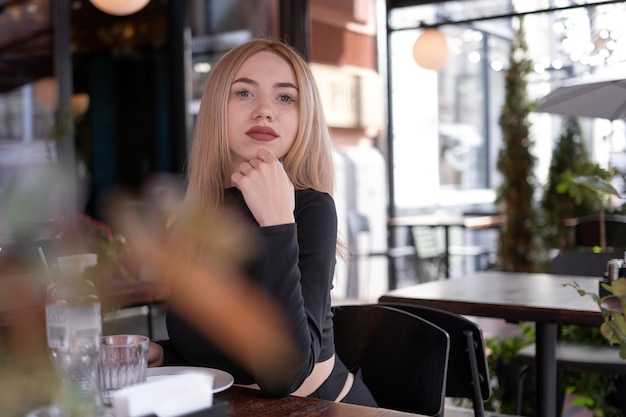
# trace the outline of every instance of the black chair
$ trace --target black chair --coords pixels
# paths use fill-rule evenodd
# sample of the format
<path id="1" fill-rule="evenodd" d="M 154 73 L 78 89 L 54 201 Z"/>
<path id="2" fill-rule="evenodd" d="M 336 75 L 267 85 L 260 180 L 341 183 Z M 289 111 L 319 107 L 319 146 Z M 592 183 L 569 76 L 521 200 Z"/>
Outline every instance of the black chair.
<path id="1" fill-rule="evenodd" d="M 350 211 L 347 218 L 348 236 L 347 243 L 350 248 L 351 262 L 348 273 L 347 296 L 351 298 L 358 298 L 360 294 L 359 281 L 359 269 L 360 265 L 358 260 L 363 258 L 368 259 L 385 257 L 389 263 L 393 264 L 396 270 L 400 270 L 402 264 L 419 266 L 415 248 L 411 242 L 398 247 L 388 248 L 386 242 L 384 248 L 375 248 L 370 236 L 371 229 L 368 217 L 356 211 Z M 389 276 L 388 281 L 388 289 L 395 289 L 397 285 Z M 364 235 L 368 237 L 362 241 L 365 242 L 365 247 L 359 247 L 359 236 Z M 372 265 L 365 265 L 368 268 Z"/>
<path id="2" fill-rule="evenodd" d="M 446 332 L 428 321 L 401 310 L 385 306 L 368 304 L 334 306 L 334 329 L 336 353 L 350 370 L 360 366 L 363 378 L 380 407 L 415 413 L 430 416 L 438 416 L 443 412 L 450 340 Z"/>
<path id="3" fill-rule="evenodd" d="M 483 270 L 488 268 L 493 249 L 483 245 L 463 244 L 449 245 L 447 249 L 448 253 L 446 258 L 445 245 L 441 240 L 441 237 L 438 232 L 439 227 L 427 226 L 415 226 L 411 228 L 412 236 L 418 257 L 424 265 L 426 273 L 427 281 L 435 279 L 448 278 L 451 271 L 445 269 L 450 267 L 449 262 L 452 257 L 469 258 L 474 259 L 474 270 Z"/>
<path id="4" fill-rule="evenodd" d="M 600 234 L 600 220 L 599 215 L 594 215 L 581 216 L 575 220 L 574 229 L 574 245 L 578 247 L 592 247 L 601 245 Z M 626 216 L 620 215 L 607 214 L 604 216 L 605 228 L 606 247 L 616 249 L 626 249 Z"/>
<path id="5" fill-rule="evenodd" d="M 481 328 L 474 322 L 460 315 L 438 309 L 409 304 L 395 303 L 384 303 L 383 305 L 403 310 L 422 318 L 438 326 L 448 333 L 450 338 L 450 349 L 445 396 L 452 398 L 471 398 L 475 417 L 484 417 L 484 403 L 491 395 L 490 379 L 484 340 Z"/>
<path id="6" fill-rule="evenodd" d="M 588 344 L 558 341 L 556 348 L 557 371 L 599 373 L 622 375 L 626 374 L 626 361 L 619 358 L 619 346 L 593 346 Z M 611 259 L 623 259 L 624 252 L 602 252 L 598 253 L 572 250 L 566 250 L 558 254 L 551 263 L 551 273 L 557 274 L 601 278 L 606 270 L 607 262 Z M 518 395 L 518 415 L 521 409 L 523 392 L 523 382 L 526 374 L 535 363 L 536 351 L 536 345 L 533 343 L 519 350 L 516 355 L 517 359 L 525 366 L 520 373 Z"/>

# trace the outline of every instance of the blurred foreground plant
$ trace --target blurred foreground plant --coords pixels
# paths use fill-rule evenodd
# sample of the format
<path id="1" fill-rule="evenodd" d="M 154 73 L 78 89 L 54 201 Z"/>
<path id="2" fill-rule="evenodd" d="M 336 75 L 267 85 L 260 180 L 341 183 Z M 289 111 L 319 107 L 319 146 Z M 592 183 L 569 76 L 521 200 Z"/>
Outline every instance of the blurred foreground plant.
<path id="1" fill-rule="evenodd" d="M 40 291 L 38 286 L 23 275 L 5 276 L 0 275 L 1 290 L 0 297 L 0 304 L 20 306 L 8 314 L 2 312 L 2 326 L 0 330 L 0 417 L 22 417 L 29 411 L 36 407 L 49 404 L 55 380 L 49 359 L 45 341 L 45 332 L 43 324 L 43 312 L 37 306 L 39 302 Z"/>
<path id="2" fill-rule="evenodd" d="M 610 343 L 614 345 L 619 345 L 619 354 L 621 359 L 626 359 L 626 278 L 620 278 L 611 282 L 610 284 L 602 283 L 602 287 L 608 291 L 609 295 L 601 297 L 597 294 L 583 290 L 576 282 L 570 284 L 566 284 L 576 289 L 581 296 L 589 296 L 597 303 L 603 318 L 603 322 L 600 328 L 602 336 Z"/>
<path id="3" fill-rule="evenodd" d="M 186 321 L 228 354 L 259 381 L 263 381 L 270 386 L 292 370 L 298 358 L 299 352 L 295 345 L 285 312 L 265 291 L 242 275 L 242 262 L 248 258 L 253 247 L 250 235 L 238 219 L 221 212 L 213 215 L 191 211 L 178 211 L 172 226 L 176 239 L 183 246 L 172 246 L 171 229 L 166 233 L 162 214 L 151 211 L 149 207 L 131 204 L 127 196 L 119 195 L 108 204 L 111 223 L 123 233 L 132 249 L 133 260 L 160 274 L 154 278 L 163 280 L 172 290 L 167 307 L 177 311 Z M 181 254 L 180 247 L 189 249 Z"/>
<path id="4" fill-rule="evenodd" d="M 136 278 L 126 268 L 125 264 L 129 249 L 124 236 L 119 233 L 114 233 L 110 226 L 84 214 L 78 214 L 68 220 L 58 224 L 53 237 L 54 245 L 57 249 L 57 255 L 73 255 L 83 253 L 94 253 L 98 255 L 98 264 L 101 270 L 107 271 L 107 275 L 116 278 L 131 280 Z"/>

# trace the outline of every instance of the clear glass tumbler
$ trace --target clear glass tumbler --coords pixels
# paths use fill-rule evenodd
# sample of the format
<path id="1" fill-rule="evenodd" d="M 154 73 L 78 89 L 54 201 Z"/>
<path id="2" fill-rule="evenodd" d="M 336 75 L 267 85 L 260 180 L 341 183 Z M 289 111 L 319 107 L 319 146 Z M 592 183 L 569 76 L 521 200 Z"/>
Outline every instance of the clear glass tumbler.
<path id="1" fill-rule="evenodd" d="M 102 337 L 102 342 L 100 350 L 99 373 L 99 381 L 103 400 L 106 405 L 111 405 L 111 394 L 115 391 L 122 388 L 144 382 L 146 381 L 147 373 L 147 358 L 149 343 L 149 338 L 141 335 L 111 335 Z"/>

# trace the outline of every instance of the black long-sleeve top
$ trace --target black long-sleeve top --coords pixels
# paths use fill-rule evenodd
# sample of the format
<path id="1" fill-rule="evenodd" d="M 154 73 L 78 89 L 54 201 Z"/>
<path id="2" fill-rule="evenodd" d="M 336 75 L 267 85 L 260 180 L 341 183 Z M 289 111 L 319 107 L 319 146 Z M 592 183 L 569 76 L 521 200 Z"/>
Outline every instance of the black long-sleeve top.
<path id="1" fill-rule="evenodd" d="M 334 201 L 330 195 L 312 190 L 300 190 L 295 192 L 295 223 L 266 227 L 260 227 L 249 210 L 240 191 L 234 187 L 225 191 L 226 201 L 240 207 L 257 230 L 259 243 L 255 258 L 250 264 L 246 271 L 249 278 L 255 281 L 268 291 L 282 306 L 291 324 L 300 354 L 301 359 L 294 369 L 277 384 L 273 380 L 271 386 L 255 379 L 209 341 L 169 310 L 167 314 L 167 328 L 170 340 L 158 342 L 164 347 L 165 365 L 190 365 L 217 368 L 231 373 L 238 384 L 258 383 L 266 394 L 276 396 L 286 395 L 296 390 L 311 372 L 315 363 L 326 360 L 334 354 L 334 345 L 330 296 L 336 260 L 337 228 L 337 217 Z"/>

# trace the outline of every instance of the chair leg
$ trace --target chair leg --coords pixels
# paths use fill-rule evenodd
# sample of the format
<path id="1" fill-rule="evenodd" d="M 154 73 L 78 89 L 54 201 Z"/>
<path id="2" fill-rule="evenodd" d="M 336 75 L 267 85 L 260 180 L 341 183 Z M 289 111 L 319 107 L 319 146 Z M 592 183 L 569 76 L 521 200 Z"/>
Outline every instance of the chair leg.
<path id="1" fill-rule="evenodd" d="M 473 335 L 471 331 L 464 331 L 464 333 L 466 340 L 467 351 L 470 363 L 470 367 L 472 379 L 473 393 L 472 403 L 475 417 L 484 417 L 484 399 L 481 393 L 480 378 L 475 351 L 477 347 Z"/>

